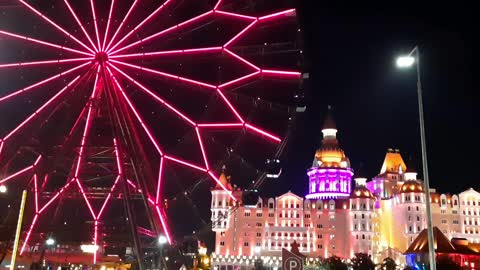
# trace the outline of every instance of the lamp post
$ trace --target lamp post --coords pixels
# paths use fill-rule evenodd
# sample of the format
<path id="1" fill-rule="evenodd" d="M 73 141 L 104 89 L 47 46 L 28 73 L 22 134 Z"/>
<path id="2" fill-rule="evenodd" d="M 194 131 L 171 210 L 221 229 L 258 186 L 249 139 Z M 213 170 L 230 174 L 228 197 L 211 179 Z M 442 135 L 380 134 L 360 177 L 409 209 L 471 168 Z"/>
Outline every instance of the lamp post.
<path id="1" fill-rule="evenodd" d="M 166 265 L 166 261 L 164 259 L 163 250 L 165 245 L 167 244 L 168 240 L 164 235 L 160 235 L 158 238 L 158 243 L 160 247 L 160 269 L 167 269 Z"/>
<path id="2" fill-rule="evenodd" d="M 7 193 L 7 187 L 4 185 L 0 185 L 0 193 Z"/>
<path id="3" fill-rule="evenodd" d="M 432 220 L 431 211 L 430 192 L 427 157 L 426 140 L 425 136 L 424 119 L 423 107 L 422 90 L 420 67 L 420 52 L 418 46 L 415 46 L 411 52 L 406 56 L 404 56 L 397 58 L 397 66 L 400 68 L 408 68 L 412 66 L 416 62 L 417 82 L 417 93 L 419 113 L 420 135 L 421 139 L 422 161 L 423 172 L 424 180 L 424 187 L 426 194 L 427 227 L 428 242 L 429 254 L 430 270 L 436 270 L 436 265 L 434 243 L 433 227 Z M 415 56 L 412 55 L 415 53 Z"/>

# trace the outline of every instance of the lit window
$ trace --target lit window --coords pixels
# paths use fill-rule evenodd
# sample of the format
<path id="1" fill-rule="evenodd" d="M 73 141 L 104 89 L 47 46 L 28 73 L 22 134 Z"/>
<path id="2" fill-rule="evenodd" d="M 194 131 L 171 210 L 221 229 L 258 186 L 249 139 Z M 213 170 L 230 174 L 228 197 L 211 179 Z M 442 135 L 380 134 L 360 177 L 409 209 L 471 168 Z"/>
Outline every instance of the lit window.
<path id="1" fill-rule="evenodd" d="M 225 244 L 224 240 L 223 242 L 222 240 L 220 243 L 220 246 L 224 246 Z"/>

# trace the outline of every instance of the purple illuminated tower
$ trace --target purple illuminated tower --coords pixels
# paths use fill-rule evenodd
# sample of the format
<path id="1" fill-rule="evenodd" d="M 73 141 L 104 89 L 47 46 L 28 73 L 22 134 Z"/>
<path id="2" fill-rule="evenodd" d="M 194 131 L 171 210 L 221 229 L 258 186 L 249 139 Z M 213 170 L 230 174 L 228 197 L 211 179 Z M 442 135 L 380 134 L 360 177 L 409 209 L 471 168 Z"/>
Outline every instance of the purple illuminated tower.
<path id="1" fill-rule="evenodd" d="M 335 123 L 332 116 L 330 106 L 322 130 L 323 138 L 321 146 L 316 152 L 312 166 L 307 173 L 309 177 L 309 189 L 306 198 L 309 199 L 346 198 L 350 197 L 351 191 L 351 182 L 353 174 L 353 171 L 350 166 L 350 162 L 343 150 L 339 147 L 336 135 L 337 131 Z"/>

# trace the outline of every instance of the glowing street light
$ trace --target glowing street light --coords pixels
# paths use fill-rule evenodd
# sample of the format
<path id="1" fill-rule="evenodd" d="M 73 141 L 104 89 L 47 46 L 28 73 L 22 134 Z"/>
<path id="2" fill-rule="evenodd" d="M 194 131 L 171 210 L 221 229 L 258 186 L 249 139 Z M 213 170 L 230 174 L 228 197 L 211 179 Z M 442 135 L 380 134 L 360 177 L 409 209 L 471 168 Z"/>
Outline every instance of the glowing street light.
<path id="1" fill-rule="evenodd" d="M 168 241 L 166 237 L 162 235 L 161 234 L 158 238 L 158 243 L 161 245 L 163 245 L 167 243 L 167 241 Z"/>
<path id="2" fill-rule="evenodd" d="M 50 237 L 50 238 L 47 239 L 45 243 L 47 244 L 45 245 L 51 246 L 55 244 L 55 240 L 54 239 Z"/>
<path id="3" fill-rule="evenodd" d="M 407 68 L 412 66 L 415 62 L 415 58 L 411 56 L 402 56 L 397 58 L 396 63 L 397 67 L 402 68 Z"/>
<path id="4" fill-rule="evenodd" d="M 428 166 L 427 157 L 426 140 L 424 122 L 423 102 L 422 91 L 420 64 L 420 52 L 418 46 L 415 46 L 411 52 L 406 56 L 398 57 L 396 63 L 399 68 L 407 68 L 412 66 L 416 62 L 417 84 L 417 94 L 419 113 L 420 134 L 422 155 L 422 160 L 424 187 L 426 198 L 427 225 L 428 247 L 428 251 L 430 267 L 430 270 L 436 270 L 436 263 L 434 243 L 433 225 L 431 213 L 430 190 L 429 183 Z M 413 56 L 414 52 L 416 56 Z"/>
<path id="5" fill-rule="evenodd" d="M 7 187 L 4 185 L 0 185 L 0 193 L 7 193 Z"/>

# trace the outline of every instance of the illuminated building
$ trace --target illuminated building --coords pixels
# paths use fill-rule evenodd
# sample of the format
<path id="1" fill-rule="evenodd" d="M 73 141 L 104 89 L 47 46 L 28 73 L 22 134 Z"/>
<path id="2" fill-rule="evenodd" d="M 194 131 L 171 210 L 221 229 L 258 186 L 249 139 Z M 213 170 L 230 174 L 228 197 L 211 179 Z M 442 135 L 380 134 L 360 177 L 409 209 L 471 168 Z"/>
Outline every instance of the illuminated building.
<path id="1" fill-rule="evenodd" d="M 232 266 L 251 267 L 260 262 L 271 269 L 281 267 L 281 248 L 289 249 L 295 241 L 299 246 L 299 251 L 307 257 L 307 262 L 312 262 L 321 257 L 329 257 L 334 255 L 344 258 L 351 258 L 356 253 L 368 253 L 377 263 L 386 257 L 390 257 L 400 264 L 405 262 L 404 252 L 426 227 L 425 191 L 421 180 L 417 178 L 417 173 L 406 166 L 399 150 L 388 149 L 379 174 L 369 181 L 364 177 L 358 175 L 354 178 L 354 173 L 347 155 L 339 146 L 336 127 L 329 113 L 322 129 L 323 139 L 321 145 L 315 154 L 312 166 L 307 172 L 308 180 L 308 191 L 304 198 L 289 191 L 275 198 L 259 198 L 256 205 L 242 205 L 242 189 L 234 190 L 230 184 L 229 179 L 223 172 L 219 179 L 223 186 L 227 187 L 228 192 L 217 186 L 212 191 L 212 228 L 216 235 L 216 243 L 211 265 L 218 270 L 230 270 Z M 456 195 L 437 194 L 432 188 L 432 215 L 434 223 L 448 237 L 464 238 L 473 243 L 480 243 L 480 193 L 471 189 Z M 229 195 L 230 191 L 239 202 L 234 202 Z"/>

